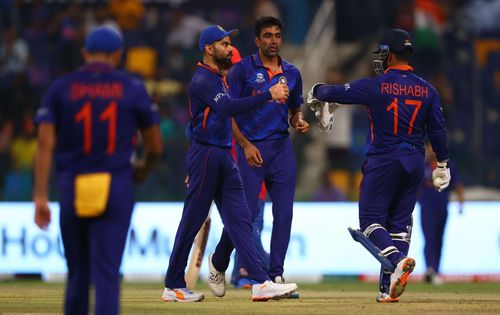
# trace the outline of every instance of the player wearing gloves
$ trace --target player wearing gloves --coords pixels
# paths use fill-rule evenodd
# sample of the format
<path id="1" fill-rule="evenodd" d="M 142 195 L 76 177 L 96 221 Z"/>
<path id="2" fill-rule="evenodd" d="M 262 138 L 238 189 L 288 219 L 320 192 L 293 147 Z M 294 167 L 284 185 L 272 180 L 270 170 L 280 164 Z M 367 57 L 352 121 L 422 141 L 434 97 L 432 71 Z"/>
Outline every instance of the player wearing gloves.
<path id="1" fill-rule="evenodd" d="M 319 122 L 319 126 L 320 130 L 330 134 L 333 128 L 334 118 L 333 114 L 338 107 L 341 105 L 337 103 L 332 103 L 320 101 L 315 98 L 312 94 L 314 89 L 314 85 L 313 88 L 308 92 L 307 101 L 306 103 L 314 113 Z M 322 85 L 322 83 L 319 83 L 315 85 Z"/>
<path id="2" fill-rule="evenodd" d="M 362 104 L 368 107 L 370 122 L 369 135 L 367 141 L 367 157 L 362 167 L 363 178 L 361 182 L 359 208 L 360 231 L 351 234 L 383 263 L 380 279 L 380 291 L 377 297 L 377 302 L 398 302 L 400 296 L 404 291 L 410 274 L 415 266 L 415 260 L 407 256 L 411 236 L 412 214 L 416 201 L 418 190 L 424 174 L 424 138 L 426 133 L 439 162 L 433 173 L 433 182 L 436 189 L 441 191 L 449 185 L 450 173 L 447 167 L 448 153 L 446 144 L 447 136 L 438 93 L 430 84 L 413 73 L 413 69 L 408 63 L 413 50 L 412 42 L 408 33 L 400 29 L 392 29 L 385 32 L 378 46 L 379 58 L 373 62 L 378 77 L 361 79 L 345 85 L 329 85 L 317 84 L 312 88 L 309 107 L 318 112 L 317 116 L 326 131 L 332 120 L 330 104 L 318 105 L 318 101 L 330 103 L 335 102 L 343 104 Z"/>

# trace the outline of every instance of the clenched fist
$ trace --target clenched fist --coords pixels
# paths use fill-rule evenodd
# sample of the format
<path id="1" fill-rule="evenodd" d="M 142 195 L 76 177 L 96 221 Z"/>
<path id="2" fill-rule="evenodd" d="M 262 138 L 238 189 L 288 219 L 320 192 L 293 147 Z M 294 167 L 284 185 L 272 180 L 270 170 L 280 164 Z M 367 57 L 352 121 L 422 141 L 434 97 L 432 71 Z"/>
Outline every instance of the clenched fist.
<path id="1" fill-rule="evenodd" d="M 268 90 L 271 92 L 272 98 L 274 100 L 278 100 L 282 99 L 286 100 L 288 98 L 289 94 L 289 89 L 287 85 L 285 85 L 287 84 L 277 83 Z"/>

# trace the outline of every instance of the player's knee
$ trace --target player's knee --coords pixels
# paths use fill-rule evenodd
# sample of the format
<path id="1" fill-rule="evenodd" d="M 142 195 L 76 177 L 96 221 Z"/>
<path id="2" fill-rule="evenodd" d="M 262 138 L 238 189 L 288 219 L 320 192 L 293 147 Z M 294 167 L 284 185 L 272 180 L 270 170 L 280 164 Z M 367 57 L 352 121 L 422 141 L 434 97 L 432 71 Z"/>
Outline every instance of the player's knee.
<path id="1" fill-rule="evenodd" d="M 367 237 L 369 238 L 370 236 L 374 231 L 382 229 L 382 230 L 386 231 L 385 227 L 378 223 L 373 223 L 367 226 L 367 227 L 363 229 L 363 234 Z"/>
<path id="2" fill-rule="evenodd" d="M 390 233 L 390 236 L 393 241 L 398 241 L 405 242 L 409 244 L 411 241 L 411 234 L 407 232 L 402 232 L 398 233 Z"/>

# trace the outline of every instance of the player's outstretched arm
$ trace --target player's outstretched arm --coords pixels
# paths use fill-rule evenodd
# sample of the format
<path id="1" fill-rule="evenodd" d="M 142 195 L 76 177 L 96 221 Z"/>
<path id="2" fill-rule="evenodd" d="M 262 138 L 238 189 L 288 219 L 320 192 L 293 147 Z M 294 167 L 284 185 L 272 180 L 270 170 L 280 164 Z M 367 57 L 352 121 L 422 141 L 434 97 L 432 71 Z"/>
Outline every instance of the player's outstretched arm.
<path id="1" fill-rule="evenodd" d="M 33 199 L 35 206 L 35 216 L 34 220 L 37 226 L 44 230 L 47 228 L 51 221 L 51 213 L 48 204 L 48 185 L 54 149 L 56 144 L 55 125 L 48 123 L 40 123 L 38 129 L 37 149 L 35 158 L 34 179 L 35 181 Z"/>

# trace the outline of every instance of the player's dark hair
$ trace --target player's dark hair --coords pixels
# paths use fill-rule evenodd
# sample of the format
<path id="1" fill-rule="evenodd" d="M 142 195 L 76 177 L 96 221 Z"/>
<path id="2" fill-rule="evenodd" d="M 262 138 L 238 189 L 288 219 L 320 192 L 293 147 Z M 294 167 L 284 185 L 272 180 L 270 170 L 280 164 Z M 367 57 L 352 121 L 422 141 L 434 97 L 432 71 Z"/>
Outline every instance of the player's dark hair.
<path id="1" fill-rule="evenodd" d="M 407 49 L 402 52 L 393 52 L 393 53 L 399 61 L 408 62 L 409 62 L 411 56 L 413 52 L 409 49 Z"/>
<path id="2" fill-rule="evenodd" d="M 259 38 L 262 28 L 264 28 L 272 26 L 276 26 L 281 31 L 283 31 L 283 24 L 278 18 L 270 16 L 265 16 L 256 20 L 255 25 L 255 36 Z"/>

